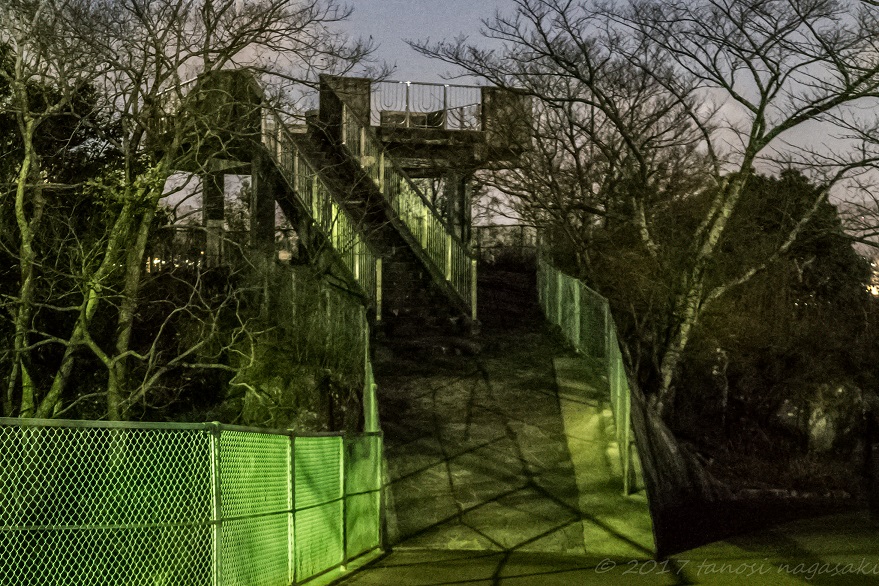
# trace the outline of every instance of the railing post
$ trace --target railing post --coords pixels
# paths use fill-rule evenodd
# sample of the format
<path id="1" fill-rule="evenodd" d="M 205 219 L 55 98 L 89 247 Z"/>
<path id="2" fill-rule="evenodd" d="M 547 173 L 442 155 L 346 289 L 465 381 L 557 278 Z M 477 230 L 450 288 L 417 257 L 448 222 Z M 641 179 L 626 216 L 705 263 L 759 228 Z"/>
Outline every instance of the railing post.
<path id="1" fill-rule="evenodd" d="M 385 178 L 385 163 L 384 159 L 385 155 L 383 149 L 379 153 L 379 188 L 381 193 L 386 195 Z"/>
<path id="2" fill-rule="evenodd" d="M 474 323 L 477 321 L 477 259 L 472 257 L 471 262 L 471 318 Z"/>
<path id="3" fill-rule="evenodd" d="M 359 135 L 359 150 L 358 154 L 360 159 L 360 163 L 362 167 L 366 167 L 364 159 L 366 150 L 366 128 L 361 125 Z"/>
<path id="4" fill-rule="evenodd" d="M 376 261 L 376 322 L 380 324 L 382 317 L 382 258 L 378 257 Z"/>
<path id="5" fill-rule="evenodd" d="M 311 192 L 312 200 L 312 207 L 317 224 L 323 229 L 326 230 L 323 220 L 324 212 L 321 199 L 318 196 L 318 174 L 315 172 L 312 178 Z"/>
<path id="6" fill-rule="evenodd" d="M 448 103 L 448 92 L 449 88 L 448 84 L 443 84 L 443 109 L 441 125 L 442 123 L 442 128 L 446 127 L 448 112 L 449 108 Z"/>
<path id="7" fill-rule="evenodd" d="M 348 123 L 347 106 L 343 101 L 342 105 L 341 120 L 341 144 L 347 146 L 347 131 Z"/>
<path id="8" fill-rule="evenodd" d="M 220 439 L 221 429 L 218 421 L 207 424 L 210 435 L 210 459 L 212 502 L 212 586 L 222 586 L 223 582 L 222 575 L 222 562 L 221 558 L 222 546 L 222 496 L 220 490 Z"/>
<path id="9" fill-rule="evenodd" d="M 452 279 L 452 238 L 450 234 L 446 233 L 445 238 L 445 279 L 451 281 Z"/>
<path id="10" fill-rule="evenodd" d="M 410 82 L 405 82 L 406 87 L 405 94 L 405 127 L 408 128 L 410 127 L 410 104 L 409 106 L 410 98 Z"/>
<path id="11" fill-rule="evenodd" d="M 359 239 L 353 248 L 354 254 L 354 259 L 353 264 L 355 281 L 360 282 L 360 261 L 362 250 L 362 243 Z"/>

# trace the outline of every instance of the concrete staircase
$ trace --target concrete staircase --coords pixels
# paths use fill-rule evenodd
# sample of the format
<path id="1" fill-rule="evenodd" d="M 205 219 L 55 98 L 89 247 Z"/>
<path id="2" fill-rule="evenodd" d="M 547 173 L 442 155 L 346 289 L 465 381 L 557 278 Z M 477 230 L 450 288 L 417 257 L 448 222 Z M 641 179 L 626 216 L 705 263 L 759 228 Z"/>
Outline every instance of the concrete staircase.
<path id="1" fill-rule="evenodd" d="M 381 287 L 382 291 L 380 330 L 389 335 L 402 337 L 416 335 L 428 329 L 447 330 L 461 327 L 466 319 L 466 308 L 461 307 L 458 300 L 445 295 L 442 288 L 438 286 L 430 272 L 401 233 L 392 211 L 375 185 L 356 161 L 330 139 L 317 117 L 312 115 L 307 118 L 307 125 L 291 135 L 295 146 L 318 173 L 340 205 L 354 220 L 359 233 L 382 259 Z"/>

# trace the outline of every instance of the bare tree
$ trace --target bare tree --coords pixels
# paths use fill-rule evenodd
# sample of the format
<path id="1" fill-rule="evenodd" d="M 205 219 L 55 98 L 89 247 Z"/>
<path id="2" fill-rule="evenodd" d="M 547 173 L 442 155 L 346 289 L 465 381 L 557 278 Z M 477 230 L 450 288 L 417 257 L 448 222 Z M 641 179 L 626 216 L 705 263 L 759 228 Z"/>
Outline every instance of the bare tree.
<path id="1" fill-rule="evenodd" d="M 106 417 L 123 419 L 133 402 L 144 399 L 163 373 L 174 367 L 194 368 L 216 339 L 221 316 L 235 316 L 232 330 L 247 338 L 255 328 L 238 306 L 248 287 L 218 303 L 215 299 L 199 299 L 205 292 L 200 282 L 191 283 L 189 301 L 165 314 L 164 325 L 186 313 L 199 324 L 202 335 L 170 357 L 157 351 L 168 328 L 158 326 L 150 343 L 132 343 L 144 280 L 145 250 L 171 174 L 182 168 L 195 174 L 216 172 L 217 159 L 232 159 L 259 129 L 258 103 L 244 104 L 257 127 L 239 128 L 241 120 L 227 120 L 227 128 L 218 128 L 218 109 L 235 107 L 236 96 L 220 95 L 215 108 L 205 105 L 205 90 L 215 73 L 248 65 L 255 75 L 272 76 L 278 85 L 313 79 L 320 71 L 344 72 L 368 54 L 370 48 L 334 32 L 333 25 L 351 12 L 332 0 L 240 2 L 232 0 L 204 0 L 194 3 L 181 0 L 88 0 L 64 2 L 15 2 L 3 12 L 16 57 L 35 73 L 25 73 L 63 90 L 86 83 L 97 92 L 99 117 L 89 112 L 73 112 L 95 134 L 94 142 L 119 154 L 116 161 L 80 191 L 103 211 L 102 234 L 86 241 L 78 240 L 74 229 L 69 235 L 67 267 L 56 274 L 76 287 L 55 298 L 56 305 L 44 309 L 73 317 L 65 333 L 42 331 L 29 310 L 31 293 L 25 277 L 16 303 L 16 343 L 8 386 L 9 412 L 44 418 L 63 411 L 62 399 L 78 359 L 86 348 L 106 368 Z M 35 166 L 39 156 L 32 152 L 21 166 L 19 188 L 21 205 L 19 262 L 24 276 L 37 277 L 32 268 L 39 261 L 28 247 L 41 214 L 39 190 L 26 181 L 40 175 Z M 37 388 L 26 369 L 28 352 L 39 345 L 56 345 L 62 349 L 53 374 Z M 103 328 L 109 315 L 116 324 L 109 339 L 95 334 L 99 315 Z M 22 134 L 32 133 L 41 114 L 22 114 Z M 226 349 L 238 347 L 235 334 L 227 338 Z M 22 398 L 17 409 L 10 405 L 15 394 Z M 27 115 L 38 120 L 28 126 Z M 135 363 L 140 376 L 131 374 Z"/>
<path id="2" fill-rule="evenodd" d="M 877 152 L 864 133 L 857 135 L 856 107 L 871 104 L 879 88 L 879 58 L 875 49 L 877 8 L 856 2 L 780 0 L 635 1 L 619 7 L 563 0 L 517 0 L 513 16 L 498 15 L 484 23 L 483 35 L 505 43 L 502 51 L 483 50 L 462 40 L 415 48 L 502 87 L 521 87 L 540 99 L 539 126 L 532 157 L 539 158 L 537 185 L 527 165 L 505 190 L 546 215 L 557 209 L 572 240 L 595 218 L 624 222 L 637 235 L 638 251 L 627 251 L 655 275 L 668 275 L 664 300 L 648 309 L 661 314 L 651 332 L 657 380 L 655 397 L 659 411 L 667 415 L 674 404 L 674 380 L 695 327 L 712 303 L 783 257 L 833 189 L 865 172 L 875 163 Z M 812 202 L 793 219 L 774 249 L 732 271 L 714 269 L 731 216 L 735 215 L 755 166 L 766 168 L 796 167 L 823 185 Z M 849 142 L 836 150 L 795 143 L 790 137 L 804 131 L 845 134 Z M 660 239 L 661 222 L 682 221 L 673 238 Z M 576 180 L 554 186 L 556 173 L 574 169 Z M 686 222 L 672 210 L 682 201 L 694 221 Z M 579 207 L 588 215 L 572 221 L 570 211 Z"/>

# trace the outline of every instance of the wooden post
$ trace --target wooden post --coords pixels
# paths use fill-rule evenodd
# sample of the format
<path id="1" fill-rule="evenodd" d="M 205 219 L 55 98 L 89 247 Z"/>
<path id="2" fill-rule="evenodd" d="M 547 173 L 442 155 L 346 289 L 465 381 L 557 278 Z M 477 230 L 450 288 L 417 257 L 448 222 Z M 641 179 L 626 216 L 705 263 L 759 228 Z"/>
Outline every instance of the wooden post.
<path id="1" fill-rule="evenodd" d="M 384 151 L 382 150 L 379 154 L 379 188 L 382 194 L 386 195 L 385 176 L 385 172 Z"/>

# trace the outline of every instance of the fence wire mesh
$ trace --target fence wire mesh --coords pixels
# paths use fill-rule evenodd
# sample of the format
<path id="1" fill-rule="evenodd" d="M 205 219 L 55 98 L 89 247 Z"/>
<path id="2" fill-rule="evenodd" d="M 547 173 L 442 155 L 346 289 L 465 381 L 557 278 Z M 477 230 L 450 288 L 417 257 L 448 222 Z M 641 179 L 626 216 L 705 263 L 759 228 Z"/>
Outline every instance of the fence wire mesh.
<path id="1" fill-rule="evenodd" d="M 278 586 L 301 582 L 379 546 L 381 435 L 373 433 L 346 439 L 338 435 L 311 437 L 213 424 L 113 424 L 95 422 L 0 419 L 0 584 L 31 585 Z"/>
<path id="2" fill-rule="evenodd" d="M 539 301 L 544 314 L 551 323 L 559 326 L 566 340 L 584 355 L 604 363 L 607 374 L 609 400 L 615 423 L 615 436 L 619 449 L 625 495 L 634 490 L 633 448 L 634 442 L 631 430 L 631 398 L 615 327 L 610 314 L 608 300 L 578 280 L 561 272 L 538 254 L 537 283 Z"/>

